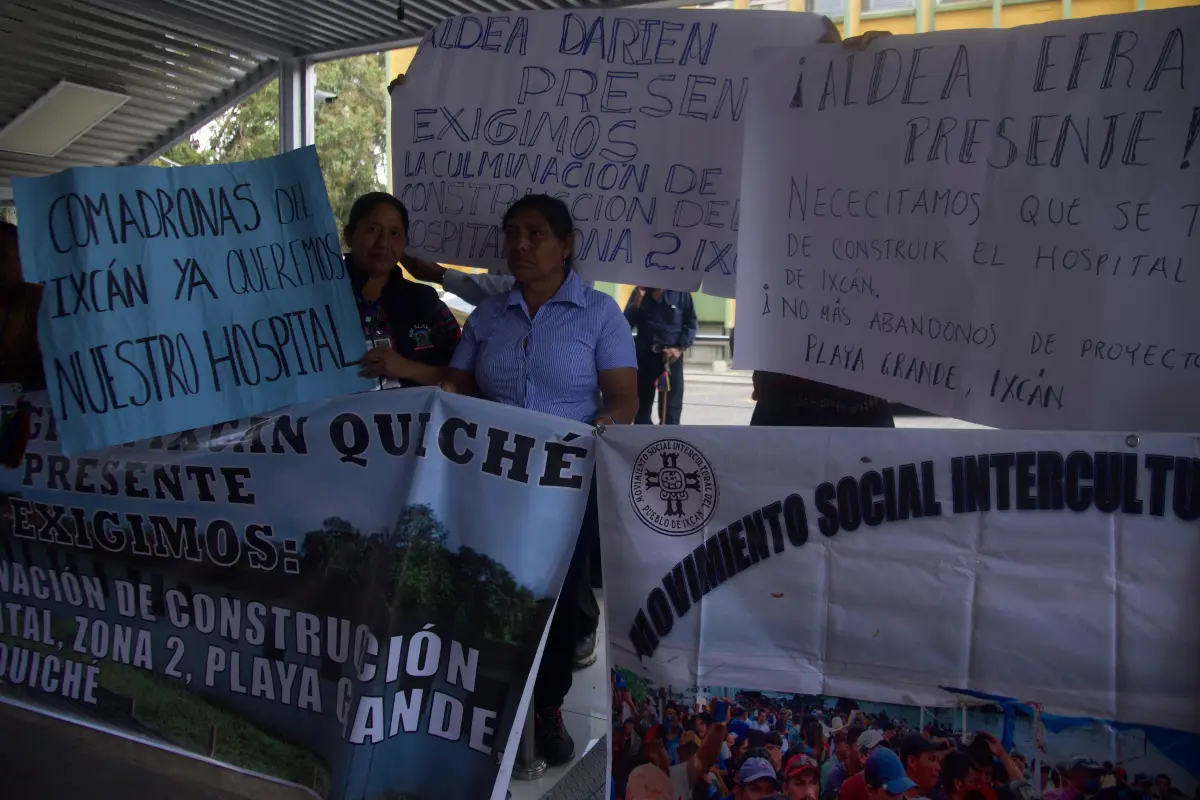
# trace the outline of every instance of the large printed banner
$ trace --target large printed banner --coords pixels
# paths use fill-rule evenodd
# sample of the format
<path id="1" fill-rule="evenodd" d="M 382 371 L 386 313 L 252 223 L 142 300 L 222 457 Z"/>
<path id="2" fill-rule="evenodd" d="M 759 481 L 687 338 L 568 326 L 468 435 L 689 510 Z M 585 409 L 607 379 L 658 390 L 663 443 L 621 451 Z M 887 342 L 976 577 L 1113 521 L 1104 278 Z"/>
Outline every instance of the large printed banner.
<path id="1" fill-rule="evenodd" d="M 809 723 L 828 734 L 857 714 L 861 727 L 877 727 L 902 754 L 905 729 L 928 737 L 935 722 L 940 750 L 958 750 L 991 766 L 1022 755 L 1026 779 L 1048 791 L 1031 759 L 1065 771 L 1071 759 L 1120 762 L 1129 784 L 1137 773 L 1168 775 L 1189 797 L 1200 782 L 1200 676 L 1188 654 L 1200 649 L 1200 590 L 1194 577 L 1200 561 L 1200 441 L 1196 437 L 982 431 L 679 428 L 664 437 L 661 427 L 606 430 L 596 450 L 611 665 L 614 669 L 614 769 L 619 799 L 690 798 L 697 782 L 733 779 L 740 747 L 765 748 L 768 761 L 803 742 L 821 760 L 830 755 Z M 649 720 L 662 720 L 672 753 L 644 743 Z M 928 798 L 931 776 L 910 763 Z M 642 739 L 641 757 L 630 756 L 633 735 Z M 649 793 L 664 778 L 672 783 L 666 794 Z M 680 733 L 698 733 L 689 750 Z"/>
<path id="2" fill-rule="evenodd" d="M 266 412 L 292 404 L 360 390 L 369 384 L 346 366 L 362 357 L 364 344 L 315 147 L 267 159 L 214 166 L 78 168 L 41 178 L 13 179 L 20 218 L 20 248 L 25 279 L 46 284 L 38 325 L 48 390 L 57 417 L 63 452 L 78 453 Z"/>
<path id="3" fill-rule="evenodd" d="M 1184 55 L 1200 41 L 1197 11 L 1190 8 L 1083 19 L 1006 30 L 956 31 L 882 39 L 860 54 L 829 46 L 758 50 L 746 116 L 740 240 L 738 367 L 787 372 L 994 427 L 1037 429 L 1199 431 L 1200 321 L 1200 145 L 1200 60 Z"/>
<path id="4" fill-rule="evenodd" d="M 407 84 L 393 93 L 394 186 L 412 214 L 411 247 L 423 256 L 455 264 L 503 270 L 501 218 L 510 204 L 527 193 L 545 193 L 564 199 L 576 222 L 576 259 L 580 274 L 592 279 L 686 290 L 732 297 L 735 289 L 743 119 L 750 90 L 749 55 L 756 46 L 813 44 L 826 32 L 823 19 L 813 14 L 766 12 L 749 15 L 719 11 L 622 9 L 454 17 L 427 33 L 410 69 Z"/>
<path id="5" fill-rule="evenodd" d="M 0 702 L 22 704 L 156 747 L 190 752 L 242 770 L 299 785 L 328 800 L 486 798 L 492 794 L 520 701 L 573 548 L 590 483 L 592 438 L 584 425 L 430 390 L 404 390 L 354 395 L 74 458 L 61 455 L 50 408 L 34 406 L 33 441 L 21 467 L 0 472 Z"/>

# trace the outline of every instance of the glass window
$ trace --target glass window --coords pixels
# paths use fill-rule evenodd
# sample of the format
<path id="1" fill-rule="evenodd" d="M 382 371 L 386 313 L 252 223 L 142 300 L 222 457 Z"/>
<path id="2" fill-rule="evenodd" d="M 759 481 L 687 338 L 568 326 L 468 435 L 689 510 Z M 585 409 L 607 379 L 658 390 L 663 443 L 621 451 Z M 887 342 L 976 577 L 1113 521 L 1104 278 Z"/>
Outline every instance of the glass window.
<path id="1" fill-rule="evenodd" d="M 915 11 L 915 0 L 862 0 L 862 12 Z"/>
<path id="2" fill-rule="evenodd" d="M 750 9 L 757 9 L 775 11 L 785 11 L 789 10 L 788 0 L 750 0 L 749 5 Z"/>
<path id="3" fill-rule="evenodd" d="M 845 7 L 843 0 L 806 0 L 806 11 L 831 17 L 839 17 L 844 15 Z"/>

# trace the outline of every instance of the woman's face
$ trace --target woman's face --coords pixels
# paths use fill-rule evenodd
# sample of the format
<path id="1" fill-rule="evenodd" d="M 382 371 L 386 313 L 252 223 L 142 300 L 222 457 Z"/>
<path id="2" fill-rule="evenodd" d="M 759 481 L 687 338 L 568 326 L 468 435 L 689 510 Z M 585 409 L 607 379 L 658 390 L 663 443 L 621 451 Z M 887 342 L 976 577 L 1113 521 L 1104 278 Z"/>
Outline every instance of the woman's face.
<path id="1" fill-rule="evenodd" d="M 514 277 L 523 283 L 542 280 L 561 275 L 571 251 L 571 241 L 563 241 L 557 237 L 542 214 L 532 210 L 523 210 L 514 214 L 506 221 L 504 232 L 504 249 L 509 268 Z"/>
<path id="2" fill-rule="evenodd" d="M 402 215 L 390 203 L 380 203 L 358 222 L 346 239 L 357 266 L 370 273 L 377 274 L 385 273 L 395 268 L 407 246 L 407 242 Z"/>

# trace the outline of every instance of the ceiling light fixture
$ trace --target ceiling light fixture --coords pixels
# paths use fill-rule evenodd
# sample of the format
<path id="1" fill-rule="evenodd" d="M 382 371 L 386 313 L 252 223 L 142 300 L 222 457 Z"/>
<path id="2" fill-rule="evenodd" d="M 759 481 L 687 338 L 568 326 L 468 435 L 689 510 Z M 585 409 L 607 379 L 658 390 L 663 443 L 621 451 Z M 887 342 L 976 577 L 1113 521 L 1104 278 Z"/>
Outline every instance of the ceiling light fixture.
<path id="1" fill-rule="evenodd" d="M 49 158 L 55 157 L 94 127 L 112 114 L 130 99 L 129 95 L 62 80 L 3 128 L 0 132 L 0 150 Z"/>

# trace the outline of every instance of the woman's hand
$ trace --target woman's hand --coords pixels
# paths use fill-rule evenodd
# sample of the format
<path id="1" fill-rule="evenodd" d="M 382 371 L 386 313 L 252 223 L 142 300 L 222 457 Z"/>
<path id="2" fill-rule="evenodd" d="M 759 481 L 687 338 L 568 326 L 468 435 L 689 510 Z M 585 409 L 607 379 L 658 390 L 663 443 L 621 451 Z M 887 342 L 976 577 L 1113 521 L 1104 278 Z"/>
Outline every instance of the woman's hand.
<path id="1" fill-rule="evenodd" d="M 409 379 L 409 367 L 412 362 L 397 353 L 388 346 L 377 346 L 369 351 L 362 359 L 359 376 L 379 379 L 402 380 Z"/>
<path id="2" fill-rule="evenodd" d="M 825 32 L 821 39 L 817 43 L 839 43 L 842 41 L 841 34 L 836 25 L 829 17 L 823 17 L 823 23 L 825 28 Z"/>
<path id="3" fill-rule="evenodd" d="M 395 79 L 392 80 L 388 87 L 388 94 L 390 95 L 395 88 L 399 86 L 404 86 L 406 82 L 406 75 L 402 73 L 397 75 Z"/>
<path id="4" fill-rule="evenodd" d="M 439 264 L 405 254 L 401 256 L 400 263 L 416 280 L 437 284 L 443 284 L 447 269 Z"/>
<path id="5" fill-rule="evenodd" d="M 862 51 L 873 42 L 884 37 L 892 35 L 890 31 L 868 31 L 861 35 L 852 37 L 841 42 L 844 48 L 858 51 Z"/>
<path id="6" fill-rule="evenodd" d="M 891 35 L 890 31 L 869 31 L 863 34 L 843 40 L 840 32 L 833 21 L 826 17 L 824 19 L 825 33 L 818 42 L 833 44 L 840 43 L 845 47 L 853 50 L 862 51 L 872 42 L 882 37 Z"/>
<path id="7" fill-rule="evenodd" d="M 1001 758 L 1007 754 L 1000 740 L 988 733 L 984 732 L 977 734 L 986 741 L 990 751 L 994 757 Z"/>
<path id="8" fill-rule="evenodd" d="M 781 747 L 774 745 L 766 745 L 765 749 L 766 749 L 770 761 L 774 769 L 778 772 L 782 767 L 782 758 Z"/>
<path id="9" fill-rule="evenodd" d="M 461 394 L 456 384 L 450 380 L 445 380 L 438 384 L 438 388 L 447 393 L 452 394 Z"/>

